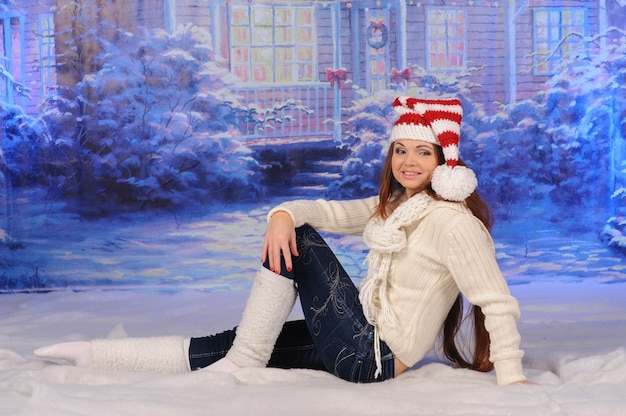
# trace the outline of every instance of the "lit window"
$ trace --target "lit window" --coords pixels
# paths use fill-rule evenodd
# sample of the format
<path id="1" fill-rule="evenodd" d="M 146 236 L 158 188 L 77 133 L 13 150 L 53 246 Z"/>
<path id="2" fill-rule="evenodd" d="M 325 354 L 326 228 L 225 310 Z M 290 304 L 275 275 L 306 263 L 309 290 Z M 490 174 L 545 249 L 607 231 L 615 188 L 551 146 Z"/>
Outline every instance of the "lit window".
<path id="1" fill-rule="evenodd" d="M 542 75 L 556 74 L 563 58 L 570 56 L 581 48 L 580 38 L 585 35 L 586 21 L 586 10 L 582 8 L 536 8 L 534 12 L 533 30 L 534 40 L 534 54 L 535 74 Z M 570 36 L 575 33 L 580 36 Z"/>
<path id="2" fill-rule="evenodd" d="M 288 83 L 314 81 L 316 76 L 314 6 L 286 6 L 271 4 L 252 3 L 248 4 L 230 4 L 231 23 L 230 27 L 231 47 L 231 66 L 233 73 L 245 83 Z"/>
<path id="3" fill-rule="evenodd" d="M 429 8 L 427 14 L 427 65 L 430 70 L 459 70 L 465 68 L 466 62 L 467 39 L 466 20 L 466 10 L 446 7 L 444 8 Z"/>
<path id="4" fill-rule="evenodd" d="M 39 63 L 41 90 L 41 96 L 44 97 L 50 96 L 56 88 L 56 73 L 55 69 L 56 65 L 55 49 L 54 26 L 53 18 L 52 14 L 44 14 L 39 16 L 38 22 L 39 44 Z"/>

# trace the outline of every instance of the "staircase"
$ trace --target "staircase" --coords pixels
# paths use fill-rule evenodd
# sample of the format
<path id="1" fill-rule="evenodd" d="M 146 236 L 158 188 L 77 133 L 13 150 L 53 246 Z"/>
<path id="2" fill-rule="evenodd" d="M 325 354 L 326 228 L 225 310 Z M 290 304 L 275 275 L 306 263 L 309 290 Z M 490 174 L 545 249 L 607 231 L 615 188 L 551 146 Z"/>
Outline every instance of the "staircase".
<path id="1" fill-rule="evenodd" d="M 336 143 L 328 137 L 322 138 L 310 138 L 298 140 L 274 140 L 268 139 L 261 142 L 249 143 L 248 146 L 255 152 L 254 156 L 264 169 L 266 176 L 266 185 L 270 192 L 288 196 L 303 197 L 322 197 L 330 182 L 340 177 L 342 163 L 346 152 L 336 147 Z"/>

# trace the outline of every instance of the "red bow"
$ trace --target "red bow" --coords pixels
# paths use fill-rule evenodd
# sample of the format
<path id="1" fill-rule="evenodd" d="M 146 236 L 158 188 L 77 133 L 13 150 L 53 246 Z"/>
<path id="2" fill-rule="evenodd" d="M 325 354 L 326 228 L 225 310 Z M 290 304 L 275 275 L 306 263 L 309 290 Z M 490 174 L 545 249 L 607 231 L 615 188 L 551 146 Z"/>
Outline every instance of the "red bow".
<path id="1" fill-rule="evenodd" d="M 334 70 L 327 68 L 326 71 L 326 77 L 327 79 L 330 83 L 331 87 L 334 87 L 335 82 L 337 82 L 339 88 L 341 88 L 341 81 L 345 81 L 347 77 L 347 72 L 345 68 L 341 68 Z"/>
<path id="2" fill-rule="evenodd" d="M 377 20 L 379 21 L 372 20 L 370 21 L 370 25 L 372 28 L 372 32 L 376 32 L 378 30 L 382 30 L 382 29 L 384 25 L 384 20 L 382 19 Z"/>
<path id="3" fill-rule="evenodd" d="M 401 82 L 404 84 L 408 83 L 410 79 L 411 75 L 411 71 L 409 67 L 406 68 L 400 71 L 395 68 L 392 68 L 390 75 L 391 79 L 394 83 L 398 84 Z"/>

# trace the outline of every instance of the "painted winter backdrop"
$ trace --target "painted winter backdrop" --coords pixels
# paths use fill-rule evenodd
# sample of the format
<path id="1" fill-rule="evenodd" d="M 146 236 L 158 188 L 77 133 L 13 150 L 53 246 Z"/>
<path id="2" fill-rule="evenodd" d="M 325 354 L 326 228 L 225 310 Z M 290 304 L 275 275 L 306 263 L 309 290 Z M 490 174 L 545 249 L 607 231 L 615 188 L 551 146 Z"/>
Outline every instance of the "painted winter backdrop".
<path id="1" fill-rule="evenodd" d="M 446 76 L 430 74 L 416 65 L 411 66 L 412 80 L 408 85 L 393 84 L 372 96 L 347 79 L 339 87 L 352 89 L 358 98 L 342 109 L 340 139 L 320 141 L 243 142 L 238 135 L 243 125 L 261 130 L 277 129 L 300 120 L 312 111 L 293 100 L 277 101 L 269 108 L 243 100 L 232 87 L 237 81 L 221 58 L 210 49 L 209 33 L 193 26 L 180 27 L 172 33 L 148 29 L 131 33 L 108 27 L 87 27 L 64 40 L 78 53 L 96 41 L 102 49 L 94 61 L 75 70 L 76 84 L 61 88 L 42 105 L 39 117 L 27 116 L 20 107 L 2 103 L 2 207 L 0 291 L 7 292 L 40 291 L 101 286 L 214 290 L 248 285 L 259 260 L 266 211 L 277 202 L 298 197 L 355 198 L 376 194 L 390 126 L 395 118 L 390 104 L 396 95 L 460 97 L 465 109 L 461 149 L 463 158 L 478 174 L 480 190 L 497 215 L 494 235 L 502 268 L 511 283 L 540 279 L 623 281 L 625 247 L 624 186 L 626 45 L 621 30 L 610 28 L 612 41 L 598 49 L 603 34 L 579 40 L 586 54 L 570 58 L 534 97 L 488 112 L 474 100 L 468 74 L 484 71 L 480 66 Z M 357 239 L 329 235 L 354 279 L 360 278 L 365 248 Z"/>
<path id="2" fill-rule="evenodd" d="M 279 131 L 312 115 L 311 110 L 294 101 L 277 101 L 269 109 L 240 97 L 226 63 L 210 49 L 209 35 L 196 27 L 182 27 L 173 33 L 157 30 L 122 32 L 111 26 L 86 26 L 75 16 L 76 37 L 58 34 L 78 58 L 98 44 L 102 53 L 71 68 L 75 81 L 42 104 L 38 118 L 26 115 L 20 107 L 0 102 L 1 176 L 0 277 L 0 341 L 0 415 L 91 415 L 253 414 L 436 415 L 588 416 L 626 414 L 626 345 L 624 299 L 624 168 L 626 49 L 623 32 L 612 28 L 606 47 L 598 48 L 604 34 L 579 40 L 586 54 L 566 62 L 533 98 L 491 110 L 476 101 L 470 75 L 487 70 L 477 66 L 455 76 L 436 76 L 413 64 L 411 84 L 395 84 L 371 97 L 348 79 L 341 83 L 358 97 L 343 107 L 340 136 L 334 141 L 240 140 L 242 127 Z M 280 201 L 299 197 L 355 198 L 376 193 L 390 125 L 395 117 L 389 104 L 398 95 L 459 95 L 465 108 L 462 144 L 463 159 L 478 172 L 481 191 L 497 214 L 494 234 L 499 262 L 523 311 L 518 327 L 522 336 L 525 374 L 537 385 L 497 387 L 494 375 L 454 369 L 435 352 L 412 370 L 391 381 L 367 385 L 349 384 L 325 372 L 303 370 L 245 369 L 233 374 L 202 372 L 178 375 L 93 371 L 45 362 L 32 357 L 35 348 L 57 342 L 109 337 L 171 335 L 200 336 L 237 325 L 254 273 L 258 268 L 266 211 Z M 366 249 L 358 238 L 327 236 L 349 273 L 359 281 Z M 0 60 L 0 80 L 10 76 Z M 302 317 L 296 306 L 291 318 Z M 28 87 L 19 88 L 28 99 Z"/>

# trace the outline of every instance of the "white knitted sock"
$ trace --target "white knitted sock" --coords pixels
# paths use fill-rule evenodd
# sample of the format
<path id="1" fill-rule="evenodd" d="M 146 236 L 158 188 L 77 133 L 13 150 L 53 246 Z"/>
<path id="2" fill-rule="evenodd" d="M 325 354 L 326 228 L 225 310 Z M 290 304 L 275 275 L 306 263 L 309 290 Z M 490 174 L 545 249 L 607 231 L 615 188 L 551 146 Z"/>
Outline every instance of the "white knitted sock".
<path id="1" fill-rule="evenodd" d="M 92 368 L 92 356 L 91 343 L 88 341 L 78 341 L 76 342 L 66 342 L 43 347 L 35 350 L 34 355 L 40 358 L 55 361 L 62 361 L 67 362 L 75 366 L 85 368 Z"/>
<path id="2" fill-rule="evenodd" d="M 113 370 L 143 372 L 177 373 L 190 372 L 188 346 L 189 344 L 185 338 L 180 336 L 169 336 L 167 337 L 129 338 L 115 339 L 100 339 L 91 341 L 93 368 L 101 370 Z"/>
<path id="3" fill-rule="evenodd" d="M 240 324 L 237 328 L 233 345 L 226 356 L 231 362 L 240 367 L 265 367 L 269 360 L 276 341 L 288 316 L 294 305 L 297 296 L 297 292 L 292 280 L 276 274 L 263 267 L 256 275 Z"/>

